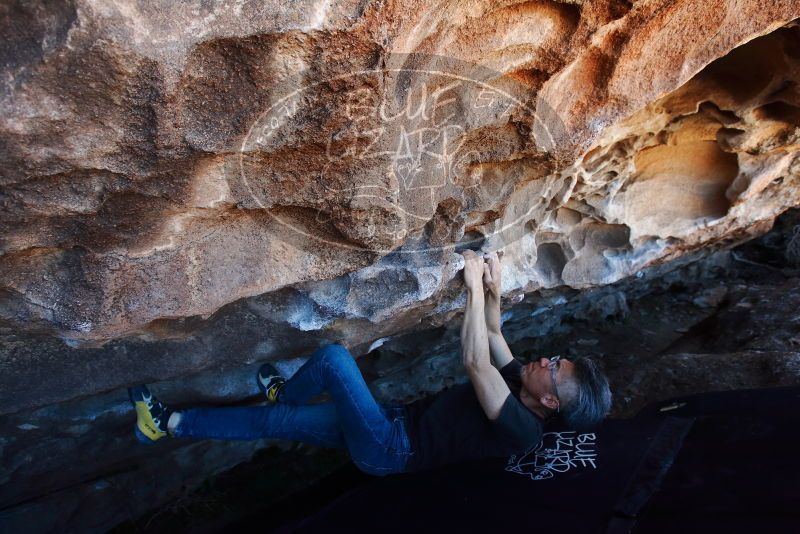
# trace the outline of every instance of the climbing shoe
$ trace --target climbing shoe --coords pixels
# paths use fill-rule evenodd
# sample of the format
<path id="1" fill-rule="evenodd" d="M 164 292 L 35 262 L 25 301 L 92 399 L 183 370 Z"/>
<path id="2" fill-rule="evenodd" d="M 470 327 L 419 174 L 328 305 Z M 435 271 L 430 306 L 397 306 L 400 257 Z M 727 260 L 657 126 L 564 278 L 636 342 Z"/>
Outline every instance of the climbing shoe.
<path id="1" fill-rule="evenodd" d="M 265 395 L 268 401 L 273 402 L 278 402 L 278 395 L 281 389 L 285 385 L 286 380 L 273 365 L 266 363 L 259 368 L 257 376 L 257 380 L 259 388 Z"/>
<path id="2" fill-rule="evenodd" d="M 169 418 L 173 411 L 165 404 L 159 401 L 149 390 L 144 384 L 128 389 L 130 400 L 136 410 L 137 420 L 134 430 L 137 439 L 143 443 L 150 444 L 167 435 L 167 427 Z"/>

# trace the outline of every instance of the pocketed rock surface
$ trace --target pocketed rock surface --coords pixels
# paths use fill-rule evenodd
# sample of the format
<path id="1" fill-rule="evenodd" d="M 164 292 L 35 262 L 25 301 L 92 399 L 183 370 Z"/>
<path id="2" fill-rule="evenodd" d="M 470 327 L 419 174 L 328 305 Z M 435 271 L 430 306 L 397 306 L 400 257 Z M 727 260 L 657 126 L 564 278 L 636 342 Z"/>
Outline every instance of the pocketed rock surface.
<path id="1" fill-rule="evenodd" d="M 77 507 L 123 488 L 96 481 L 147 454 L 132 451 L 123 392 L 126 385 L 160 382 L 176 402 L 234 402 L 251 395 L 250 367 L 270 359 L 291 370 L 300 356 L 327 342 L 340 341 L 360 355 L 412 335 L 422 339 L 457 320 L 463 302 L 458 251 L 467 248 L 503 252 L 505 306 L 532 306 L 540 321 L 556 321 L 559 297 L 602 295 L 593 307 L 621 307 L 616 297 L 594 293 L 640 273 L 658 273 L 764 234 L 779 214 L 799 204 L 800 68 L 800 4 L 794 1 L 604 0 L 551 2 L 246 2 L 74 2 L 9 2 L 0 7 L 2 70 L 0 106 L 0 367 L 1 452 L 36 442 L 28 456 L 16 454 L 0 470 L 0 509 L 32 512 L 41 498 L 62 495 Z M 261 445 L 176 447 L 174 470 L 195 454 L 209 454 L 206 472 L 234 464 Z M 106 433 L 82 461 L 91 427 L 101 422 Z M 399 398 L 421 393 L 395 380 Z M 125 513 L 110 509 L 101 526 Z M 55 458 L 73 458 L 68 470 Z M 453 354 L 443 349 L 442 367 Z"/>

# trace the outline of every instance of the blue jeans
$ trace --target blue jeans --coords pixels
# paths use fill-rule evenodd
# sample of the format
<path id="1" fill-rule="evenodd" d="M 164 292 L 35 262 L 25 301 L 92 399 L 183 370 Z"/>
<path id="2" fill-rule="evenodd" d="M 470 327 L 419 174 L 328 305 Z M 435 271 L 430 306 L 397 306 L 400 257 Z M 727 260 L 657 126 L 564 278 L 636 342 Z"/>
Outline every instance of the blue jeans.
<path id="1" fill-rule="evenodd" d="M 286 383 L 280 392 L 277 403 L 264 406 L 181 409 L 182 418 L 174 431 L 175 436 L 232 440 L 249 440 L 263 438 L 293 440 L 330 448 L 346 448 L 356 466 L 366 473 L 379 476 L 403 472 L 412 452 L 405 426 L 402 405 L 385 405 L 377 403 L 368 388 L 350 352 L 342 345 L 328 345 L 318 350 Z M 307 400 L 327 390 L 333 400 L 319 404 L 306 405 Z"/>

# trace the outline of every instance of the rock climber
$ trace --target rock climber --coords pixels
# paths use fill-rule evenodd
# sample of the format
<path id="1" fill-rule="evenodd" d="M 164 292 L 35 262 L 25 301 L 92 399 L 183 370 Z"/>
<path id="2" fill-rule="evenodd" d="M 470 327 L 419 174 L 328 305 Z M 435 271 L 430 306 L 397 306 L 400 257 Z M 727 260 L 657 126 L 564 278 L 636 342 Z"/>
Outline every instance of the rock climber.
<path id="1" fill-rule="evenodd" d="M 347 449 L 355 465 L 363 471 L 376 476 L 430 469 L 449 463 L 489 457 L 505 457 L 525 450 L 541 441 L 545 420 L 560 416 L 567 426 L 580 431 L 597 425 L 610 410 L 611 395 L 607 379 L 596 363 L 587 358 L 540 358 L 524 365 L 514 358 L 501 332 L 501 262 L 496 253 L 482 256 L 468 250 L 462 253 L 464 261 L 463 278 L 467 298 L 461 333 L 461 359 L 470 380 L 404 406 L 379 403 L 370 392 L 350 352 L 339 343 L 322 347 L 287 381 L 272 364 L 263 364 L 257 372 L 257 383 L 267 400 L 263 406 L 194 408 L 174 410 L 151 394 L 144 384 L 128 390 L 136 412 L 135 436 L 147 444 L 166 436 L 231 440 L 248 440 L 269 438 L 300 441 L 318 446 Z M 317 404 L 308 401 L 326 390 L 331 399 Z"/>

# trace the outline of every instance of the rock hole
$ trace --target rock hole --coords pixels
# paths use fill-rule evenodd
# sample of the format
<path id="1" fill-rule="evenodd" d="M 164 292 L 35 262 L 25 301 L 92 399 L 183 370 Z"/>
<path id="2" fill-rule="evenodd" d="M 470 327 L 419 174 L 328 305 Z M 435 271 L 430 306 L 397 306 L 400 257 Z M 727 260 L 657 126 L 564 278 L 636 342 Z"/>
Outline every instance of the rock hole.
<path id="1" fill-rule="evenodd" d="M 612 0 L 609 4 L 608 9 L 611 20 L 615 20 L 619 19 L 623 17 L 631 10 L 633 6 L 633 2 L 628 0 Z"/>
<path id="2" fill-rule="evenodd" d="M 628 225 L 597 223 L 593 223 L 586 226 L 586 244 L 599 251 L 627 247 L 630 242 L 630 229 Z"/>
<path id="3" fill-rule="evenodd" d="M 698 111 L 711 116 L 722 124 L 726 125 L 735 123 L 741 120 L 733 111 L 720 109 L 714 102 L 708 101 L 703 101 L 698 107 Z"/>
<path id="4" fill-rule="evenodd" d="M 754 110 L 754 115 L 759 119 L 771 120 L 785 122 L 796 126 L 800 126 L 800 108 L 782 101 L 776 101 L 764 105 Z"/>
<path id="5" fill-rule="evenodd" d="M 562 283 L 561 278 L 564 267 L 567 263 L 567 259 L 562 248 L 556 243 L 542 243 L 537 248 L 537 259 L 535 268 L 548 283 L 553 285 Z"/>

